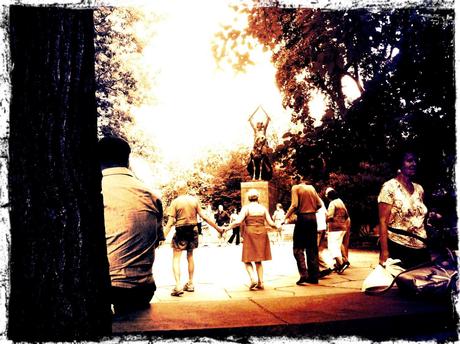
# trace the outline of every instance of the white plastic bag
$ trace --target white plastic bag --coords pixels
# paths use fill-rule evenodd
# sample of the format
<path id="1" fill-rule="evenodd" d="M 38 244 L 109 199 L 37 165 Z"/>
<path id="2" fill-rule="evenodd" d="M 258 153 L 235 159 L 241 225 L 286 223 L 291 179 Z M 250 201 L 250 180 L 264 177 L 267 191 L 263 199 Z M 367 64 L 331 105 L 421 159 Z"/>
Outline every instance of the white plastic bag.
<path id="1" fill-rule="evenodd" d="M 366 278 L 363 282 L 361 291 L 366 292 L 377 292 L 380 290 L 384 290 L 390 286 L 394 279 L 400 272 L 404 271 L 404 269 L 396 264 L 402 262 L 398 259 L 388 258 L 386 262 L 383 265 L 379 264 L 376 267 Z"/>

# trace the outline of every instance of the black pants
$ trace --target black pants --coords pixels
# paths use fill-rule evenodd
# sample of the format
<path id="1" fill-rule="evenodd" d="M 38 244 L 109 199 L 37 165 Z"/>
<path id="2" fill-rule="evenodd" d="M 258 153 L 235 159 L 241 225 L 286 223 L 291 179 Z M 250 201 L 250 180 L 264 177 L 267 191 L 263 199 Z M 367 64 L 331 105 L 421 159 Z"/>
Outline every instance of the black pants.
<path id="1" fill-rule="evenodd" d="M 430 261 L 431 257 L 429 251 L 425 248 L 419 249 L 415 249 L 404 246 L 396 243 L 388 239 L 388 246 L 389 256 L 394 259 L 400 259 L 401 261 L 400 266 L 406 269 L 417 266 L 418 265 Z"/>
<path id="2" fill-rule="evenodd" d="M 317 237 L 317 227 L 316 216 L 313 212 L 312 214 L 298 214 L 296 223 L 294 228 L 293 239 L 293 252 L 297 265 L 300 276 L 304 278 L 307 277 L 314 280 L 318 278 L 319 264 Z M 308 267 L 308 273 L 307 270 L 307 265 Z"/>
<path id="3" fill-rule="evenodd" d="M 240 231 L 239 227 L 235 227 L 237 228 L 234 228 L 231 236 L 228 241 L 228 243 L 232 243 L 234 238 L 236 237 L 236 245 L 239 245 L 240 243 Z"/>
<path id="4" fill-rule="evenodd" d="M 110 299 L 115 309 L 115 313 L 121 313 L 145 308 L 149 307 L 149 303 L 153 296 L 156 289 L 155 283 L 146 285 L 130 288 L 126 288 L 116 287 L 112 286 L 110 290 Z"/>

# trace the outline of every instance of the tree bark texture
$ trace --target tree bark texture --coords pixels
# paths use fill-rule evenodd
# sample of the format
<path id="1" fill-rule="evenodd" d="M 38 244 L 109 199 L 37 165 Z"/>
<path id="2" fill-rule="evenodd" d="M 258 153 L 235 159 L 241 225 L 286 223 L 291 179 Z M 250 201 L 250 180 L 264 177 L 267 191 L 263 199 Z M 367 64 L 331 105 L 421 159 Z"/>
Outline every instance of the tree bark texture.
<path id="1" fill-rule="evenodd" d="M 93 10 L 76 10 L 53 7 L 35 7 L 12 6 L 10 10 L 10 31 L 11 57 L 13 62 L 9 152 L 10 157 L 9 182 L 11 233 L 11 292 L 9 306 L 8 337 L 14 340 L 73 340 L 92 339 L 111 333 L 111 314 L 108 293 L 110 283 L 106 251 L 101 186 L 101 175 L 96 155 L 97 139 L 97 120 L 95 96 Z"/>

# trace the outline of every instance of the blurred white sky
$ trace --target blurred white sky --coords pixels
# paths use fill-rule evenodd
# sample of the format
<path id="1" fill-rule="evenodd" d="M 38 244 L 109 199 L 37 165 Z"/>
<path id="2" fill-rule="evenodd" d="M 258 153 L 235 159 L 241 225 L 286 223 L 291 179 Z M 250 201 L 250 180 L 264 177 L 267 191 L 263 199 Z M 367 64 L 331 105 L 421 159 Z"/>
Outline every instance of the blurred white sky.
<path id="1" fill-rule="evenodd" d="M 137 128 L 153 139 L 163 159 L 162 166 L 173 166 L 179 170 L 189 169 L 197 159 L 206 159 L 207 152 L 211 149 L 223 154 L 229 150 L 244 146 L 250 151 L 253 141 L 253 132 L 248 122 L 248 118 L 260 104 L 272 118 L 267 133 L 268 138 L 274 133 L 280 138 L 291 126 L 291 113 L 282 107 L 282 99 L 275 82 L 275 69 L 270 60 L 270 54 L 262 52 L 260 45 L 253 51 L 251 56 L 255 63 L 243 74 L 235 74 L 231 68 L 218 70 L 212 54 L 212 41 L 221 24 L 228 24 L 234 15 L 226 1 L 198 0 L 191 2 L 169 0 L 155 2 L 142 6 L 135 6 L 139 10 L 143 10 L 147 19 L 152 21 L 141 23 L 135 27 L 138 38 L 145 43 L 142 56 L 125 62 L 131 64 L 129 69 L 136 69 L 147 82 L 140 83 L 145 99 L 145 104 L 132 110 Z M 311 103 L 313 115 L 317 117 L 317 124 L 324 113 L 324 102 L 319 94 Z M 155 175 L 164 174 L 164 181 L 170 177 L 171 170 L 166 167 L 163 172 L 158 170 Z M 233 24 L 241 27 L 245 25 L 247 18 L 243 17 Z M 138 162 L 139 170 L 144 170 Z M 146 176 L 152 173 L 145 171 Z"/>
<path id="2" fill-rule="evenodd" d="M 220 30 L 219 24 L 231 14 L 226 2 L 209 0 L 186 2 L 174 0 L 157 2 L 155 6 L 146 7 L 146 11 L 152 11 L 163 18 L 160 22 L 152 22 L 155 33 L 146 44 L 143 55 L 136 68 L 141 68 L 156 83 L 151 83 L 151 88 L 146 92 L 155 101 L 150 105 L 145 105 L 134 110 L 136 124 L 153 138 L 164 155 L 165 162 L 175 161 L 179 164 L 188 165 L 204 151 L 211 147 L 224 150 L 244 145 L 251 146 L 253 139 L 252 130 L 247 120 L 251 113 L 261 104 L 272 118 L 268 133 L 275 132 L 280 136 L 287 130 L 290 123 L 290 113 L 281 107 L 281 97 L 275 83 L 275 70 L 270 61 L 270 55 L 259 50 L 254 53 L 255 65 L 249 67 L 247 73 L 235 75 L 231 70 L 217 70 L 210 46 L 216 32 Z M 139 36 L 148 35 L 148 32 L 138 31 Z"/>

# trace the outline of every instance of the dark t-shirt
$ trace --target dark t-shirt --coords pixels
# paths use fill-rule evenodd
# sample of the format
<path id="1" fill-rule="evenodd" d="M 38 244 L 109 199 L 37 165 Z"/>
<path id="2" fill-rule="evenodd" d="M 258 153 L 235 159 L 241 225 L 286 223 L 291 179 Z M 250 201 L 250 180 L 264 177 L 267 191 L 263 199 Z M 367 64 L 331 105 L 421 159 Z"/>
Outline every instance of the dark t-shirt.
<path id="1" fill-rule="evenodd" d="M 218 211 L 215 215 L 216 224 L 219 226 L 225 225 L 224 224 L 229 222 L 230 217 L 227 211 L 223 210 L 225 211 L 220 212 Z"/>

